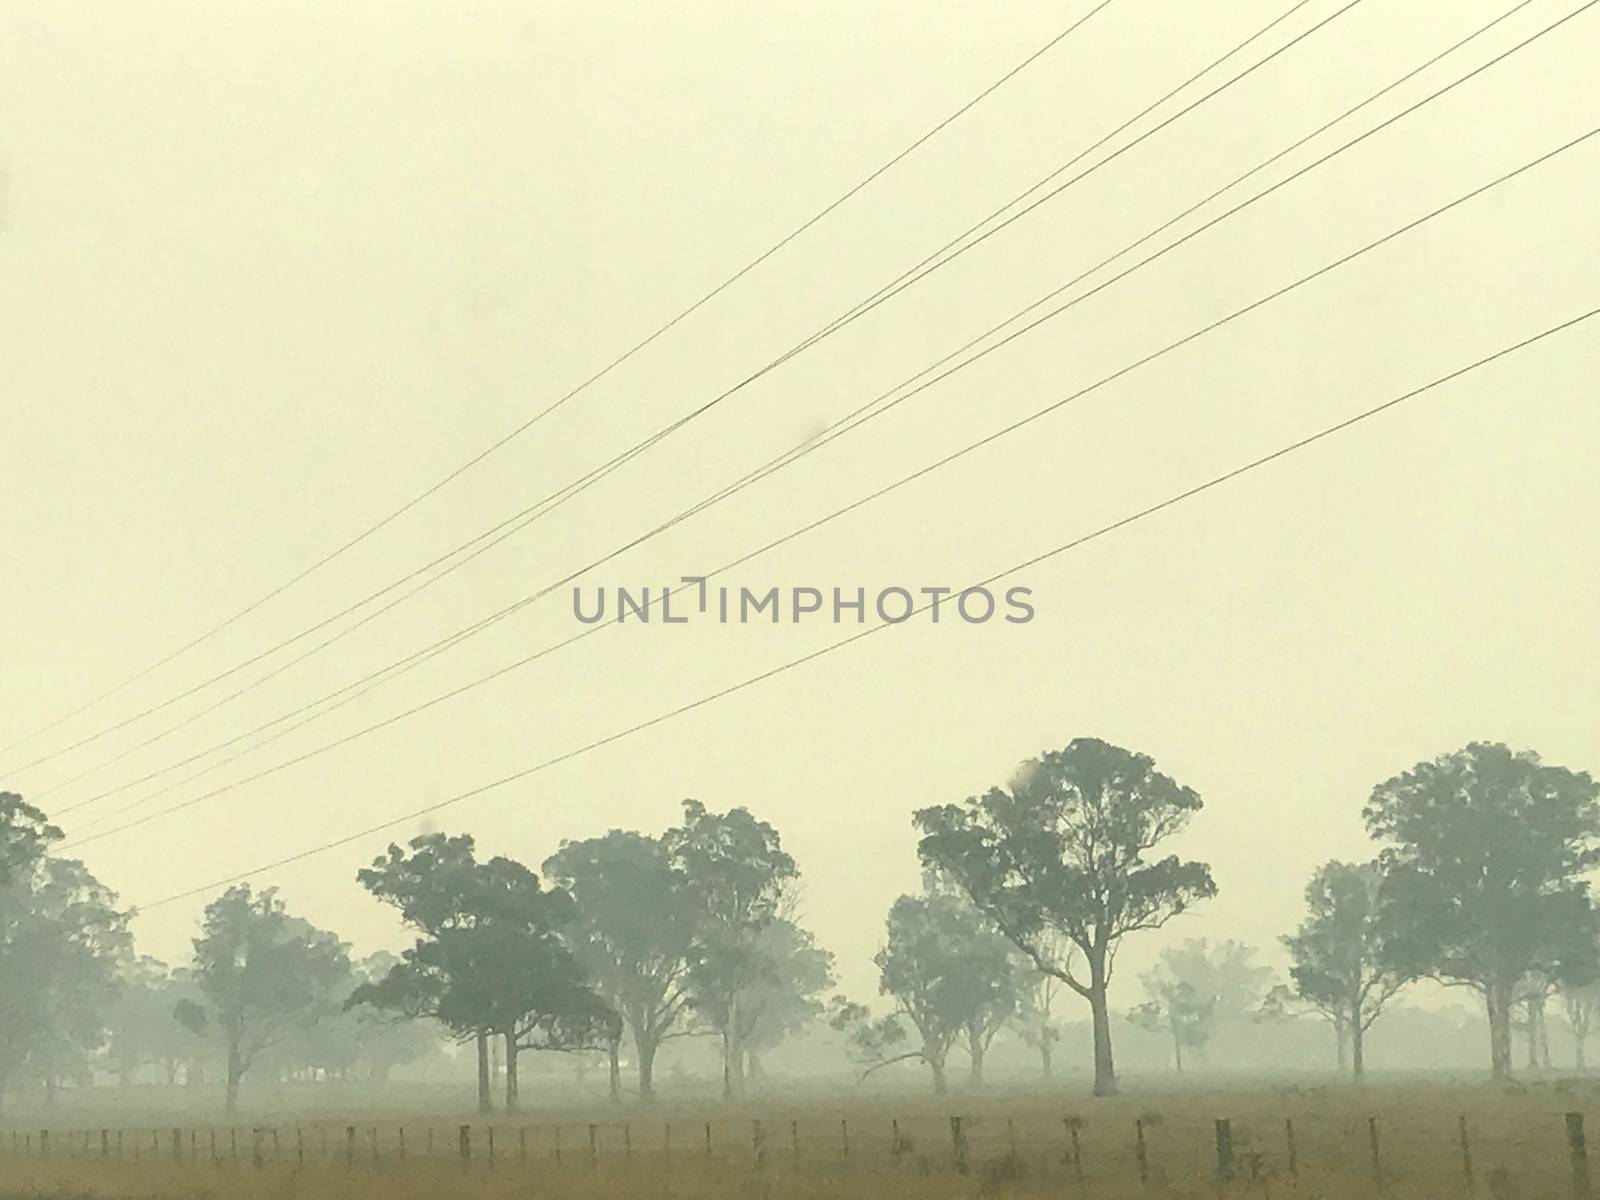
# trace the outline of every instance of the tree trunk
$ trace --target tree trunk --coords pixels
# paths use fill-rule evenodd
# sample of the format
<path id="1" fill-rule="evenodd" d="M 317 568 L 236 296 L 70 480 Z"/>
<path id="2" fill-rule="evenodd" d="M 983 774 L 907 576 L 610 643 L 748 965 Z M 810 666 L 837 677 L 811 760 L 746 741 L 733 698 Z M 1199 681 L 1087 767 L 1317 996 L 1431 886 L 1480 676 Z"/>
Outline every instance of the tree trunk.
<path id="1" fill-rule="evenodd" d="M 1574 1037 L 1575 1070 L 1581 1072 L 1587 1069 L 1585 1047 L 1587 1030 L 1582 1028 L 1574 1028 Z"/>
<path id="2" fill-rule="evenodd" d="M 1364 1032 L 1360 1020 L 1351 1022 L 1350 1031 L 1350 1057 L 1352 1078 L 1358 1083 L 1362 1082 L 1364 1075 Z"/>
<path id="3" fill-rule="evenodd" d="M 620 1102 L 621 1098 L 620 1039 L 620 1032 L 608 1038 L 609 1082 L 609 1095 L 612 1102 Z"/>
<path id="4" fill-rule="evenodd" d="M 1053 1041 L 1048 1028 L 1042 1027 L 1040 1031 L 1040 1049 L 1042 1073 L 1047 1080 L 1053 1077 Z"/>
<path id="5" fill-rule="evenodd" d="M 763 1066 L 756 1052 L 752 1050 L 746 1052 L 747 1068 L 746 1080 L 752 1090 L 759 1092 L 765 1089 L 766 1078 Z"/>
<path id="6" fill-rule="evenodd" d="M 1182 1075 L 1184 1071 L 1184 1065 L 1181 1036 L 1175 1024 L 1172 1028 L 1174 1048 L 1176 1073 Z"/>
<path id="7" fill-rule="evenodd" d="M 1511 987 L 1494 981 L 1485 990 L 1486 1009 L 1490 1028 L 1491 1072 L 1495 1079 L 1508 1078 L 1512 1072 L 1511 1003 Z"/>
<path id="8" fill-rule="evenodd" d="M 983 1088 L 983 1071 L 985 1051 L 981 1030 L 975 1026 L 969 1026 L 967 1032 L 970 1063 L 969 1076 L 969 1088 L 975 1092 Z"/>
<path id="9" fill-rule="evenodd" d="M 932 1083 L 934 1094 L 938 1096 L 944 1096 L 947 1092 L 947 1082 L 945 1070 L 945 1064 L 943 1056 L 936 1057 L 925 1053 L 925 1057 L 930 1067 L 932 1074 Z"/>
<path id="10" fill-rule="evenodd" d="M 1114 1096 L 1117 1090 L 1113 1054 L 1107 990 L 1108 981 L 1105 963 L 1105 953 L 1103 948 L 1089 958 L 1091 977 L 1088 997 L 1092 1011 L 1094 1056 L 1094 1079 L 1093 1094 L 1097 1096 Z"/>
<path id="11" fill-rule="evenodd" d="M 519 1103 L 518 1059 L 519 1049 L 514 1031 L 509 1030 L 504 1033 L 505 1097 L 504 1107 L 507 1113 L 518 1111 Z"/>
<path id="12" fill-rule="evenodd" d="M 1337 1065 L 1338 1073 L 1342 1076 L 1346 1073 L 1348 1066 L 1348 1031 L 1346 1023 L 1342 1017 L 1334 1020 L 1337 1050 Z"/>
<path id="13" fill-rule="evenodd" d="M 744 1064 L 744 1050 L 735 1019 L 730 1018 L 723 1031 L 724 1100 L 742 1100 L 745 1095 Z"/>
<path id="14" fill-rule="evenodd" d="M 639 1096 L 641 1100 L 648 1100 L 654 1097 L 653 1080 L 654 1061 L 659 1045 L 659 1039 L 651 1034 L 635 1032 L 635 1041 L 638 1073 Z"/>
<path id="15" fill-rule="evenodd" d="M 489 1055 L 489 1033 L 484 1030 L 479 1030 L 476 1035 L 478 1078 L 478 1112 L 487 1113 L 493 1110 Z"/>
<path id="16" fill-rule="evenodd" d="M 1541 1068 L 1548 1071 L 1552 1066 L 1550 1053 L 1545 1001 L 1541 1000 L 1538 1009 L 1537 1032 L 1537 1042 Z"/>
<path id="17" fill-rule="evenodd" d="M 236 1111 L 239 1088 L 244 1071 L 244 1066 L 237 1045 L 230 1045 L 228 1054 L 225 1105 L 226 1111 L 231 1113 Z"/>

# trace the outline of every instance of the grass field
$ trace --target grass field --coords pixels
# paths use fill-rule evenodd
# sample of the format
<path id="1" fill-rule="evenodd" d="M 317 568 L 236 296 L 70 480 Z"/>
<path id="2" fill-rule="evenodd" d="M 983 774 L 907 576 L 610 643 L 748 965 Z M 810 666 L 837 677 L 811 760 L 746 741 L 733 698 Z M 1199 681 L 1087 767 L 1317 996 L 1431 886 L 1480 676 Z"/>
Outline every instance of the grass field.
<path id="1" fill-rule="evenodd" d="M 1587 1111 L 1600 1123 L 1600 1082 L 1561 1080 L 1503 1087 L 1411 1083 L 1355 1089 L 1278 1086 L 1138 1091 L 1111 1101 L 1091 1101 L 1078 1093 L 996 1092 L 975 1096 L 815 1096 L 742 1108 L 668 1103 L 529 1111 L 492 1120 L 446 1112 L 400 1112 L 379 1104 L 337 1115 L 328 1110 L 296 1120 L 277 1105 L 213 1125 L 175 1107 L 156 1120 L 156 1105 L 141 1107 L 139 1120 L 122 1122 L 117 1103 L 75 1103 L 56 1125 L 11 1123 L 0 1136 L 0 1196 L 410 1198 L 465 1196 L 614 1197 L 1141 1197 L 1150 1196 L 1457 1197 L 1470 1194 L 1531 1200 L 1575 1195 L 1566 1113 Z"/>

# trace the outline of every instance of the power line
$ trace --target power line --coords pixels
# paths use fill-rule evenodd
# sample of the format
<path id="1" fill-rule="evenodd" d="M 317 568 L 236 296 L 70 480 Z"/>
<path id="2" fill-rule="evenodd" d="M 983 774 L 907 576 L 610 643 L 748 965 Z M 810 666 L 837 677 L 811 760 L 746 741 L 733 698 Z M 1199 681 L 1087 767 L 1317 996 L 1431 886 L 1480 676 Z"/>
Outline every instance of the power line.
<path id="1" fill-rule="evenodd" d="M 1122 368 L 923 467 L 706 574 L 708 580 L 930 474 L 1163 357 L 1345 265 L 1600 135 L 1598 126 L 1330 262 L 1201 327 Z M 104 831 L 69 841 L 66 845 L 78 848 L 186 809 L 201 802 L 296 765 L 415 714 L 538 659 L 555 650 L 607 627 L 599 624 L 489 674 L 386 719 L 249 776 Z M 686 585 L 672 591 L 676 594 L 696 585 Z M 139 800 L 119 812 L 139 806 Z"/>
<path id="2" fill-rule="evenodd" d="M 873 294 L 756 371 L 586 475 L 417 570 L 276 645 L 168 699 L 12 770 L 26 770 L 93 742 L 203 690 L 345 616 L 467 549 L 471 552 L 372 613 L 228 695 L 67 781 L 73 783 L 183 728 L 337 642 L 519 531 L 735 394 L 931 274 L 1160 131 L 1287 51 L 1362 1 L 1353 0 L 1144 133 L 1106 156 L 985 234 L 950 250 L 987 222 L 1005 215 L 1012 207 L 1277 26 L 1311 0 L 1298 2 L 1004 205 Z"/>
<path id="3" fill-rule="evenodd" d="M 953 112 L 782 238 L 589 377 L 418 494 L 239 611 L 106 691 L 1 749 L 5 754 L 75 717 L 144 678 L 228 628 L 360 544 L 450 484 L 639 353 L 821 221 L 967 113 L 1055 47 L 1113 1 L 1103 0 Z"/>
<path id="4" fill-rule="evenodd" d="M 381 685 L 382 683 L 386 682 L 453 647 L 457 644 L 522 609 L 523 607 L 546 595 L 557 588 L 571 581 L 581 574 L 604 564 L 625 551 L 676 525 L 677 523 L 720 501 L 750 485 L 774 471 L 789 464 L 788 463 L 821 445 L 826 443 L 828 440 L 832 440 L 830 437 L 822 437 L 802 448 L 798 454 L 786 452 L 753 471 L 734 483 L 706 498 L 688 510 L 685 511 L 577 571 L 564 577 L 530 595 L 454 633 L 401 659 L 387 664 L 386 666 L 370 674 L 353 681 L 352 683 L 334 692 L 326 694 L 307 704 L 281 715 L 254 728 L 215 744 L 205 750 L 113 788 L 102 791 L 57 811 L 60 816 L 80 809 L 99 800 L 183 767 L 220 750 L 273 727 L 286 721 L 292 721 L 303 714 L 310 712 L 322 705 L 328 704 L 320 713 L 314 713 L 305 720 L 299 721 L 276 734 L 258 743 L 254 746 L 240 752 L 241 755 L 253 749 L 257 749 L 352 701 Z M 1102 261 L 1102 263 L 1077 276 L 1019 313 L 1013 315 L 994 327 L 947 355 L 929 367 L 892 388 L 878 397 L 874 400 L 865 405 L 863 408 L 870 407 L 892 395 L 902 388 L 910 386 L 925 375 L 928 374 L 973 346 L 1004 326 L 1037 307 L 1048 299 L 1092 274 L 1097 269 L 1132 249 L 1135 248 L 1141 243 L 1165 229 L 1208 201 L 1200 202 L 1200 205 L 1196 205 L 1168 221 L 1160 227 L 1145 236 L 1145 237 L 1113 255 L 1110 258 Z M 82 773 L 79 775 L 62 783 L 40 794 L 42 796 L 75 782 L 100 769 L 145 747 L 225 704 L 273 675 L 279 673 L 330 643 L 332 640 L 337 640 L 337 637 L 324 642 L 280 667 L 274 672 L 225 697 L 200 712 L 192 714 L 184 720 Z M 240 755 L 233 755 L 170 786 L 145 796 L 137 803 L 114 810 L 90 823 L 90 828 L 101 820 L 108 819 L 168 792 L 174 788 L 223 765 L 226 765 L 228 762 L 234 761 Z M 962 363 L 956 368 L 938 377 L 938 379 L 929 381 L 929 384 L 925 384 L 924 387 L 929 386 L 1004 345 L 1005 341 L 980 353 Z M 1118 132 L 1132 124 L 1163 101 L 1159 100 L 1122 124 L 1118 130 L 1114 130 L 1095 145 L 1102 144 Z M 1238 183 L 1249 177 L 1252 174 L 1270 164 L 1289 152 L 1314 134 L 1247 172 L 1233 182 Z M 1163 97 L 1162 100 L 1168 98 L 1198 78 L 1201 77 L 1210 67 L 1190 77 L 1168 94 L 1167 97 Z M 1258 37 L 1269 30 L 1278 23 L 1280 23 L 1286 16 L 1290 15 L 1294 9 L 1282 14 L 1254 35 L 1252 37 Z M 1297 41 L 1333 19 L 1331 16 L 1294 40 Z M 1152 256 L 1123 274 L 1131 273 L 1131 270 L 1148 264 L 1156 258 L 1160 257 L 1160 254 Z M 926 263 L 955 243 L 953 241 L 924 260 Z M 1022 194 L 1023 198 L 1042 185 L 1037 184 Z M 1088 151 L 1082 152 L 1068 163 L 1079 161 Z M 1249 42 L 1242 43 L 1229 52 L 1230 56 Z M 909 395 L 914 395 L 923 390 L 922 386 L 906 396 L 903 396 L 901 399 L 909 398 Z M 1221 192 L 1227 190 L 1225 187 L 1213 193 L 1207 200 L 1221 194 Z M 1338 11 L 1333 16 L 1339 15 L 1339 12 L 1343 12 L 1354 4 L 1346 4 L 1344 9 Z M 1247 71 L 1228 82 L 1235 82 L 1249 72 Z M 1247 206 L 1249 203 L 1253 203 L 1255 199 L 1260 199 L 1260 196 L 1255 197 L 1244 205 L 1240 205 L 1239 208 Z M 829 434 L 833 430 L 834 426 L 831 426 L 824 431 L 824 435 Z M 1271 55 L 1259 62 L 1255 66 L 1260 65 L 1274 56 Z M 1383 92 L 1376 93 L 1368 102 L 1383 94 Z M 1110 159 L 1103 160 L 1095 166 L 1104 165 Z M 1322 128 L 1325 129 L 1337 121 L 1327 123 Z M 394 603 L 398 603 L 406 598 L 406 595 L 399 598 Z M 1437 61 L 1437 58 L 1444 55 L 1436 56 L 1436 58 L 1423 66 L 1431 65 L 1432 61 Z M 387 608 L 393 607 L 393 604 L 386 606 L 385 609 L 379 610 L 380 613 L 387 610 Z M 1054 174 L 1059 174 L 1062 167 L 1046 179 L 1053 177 Z M 1214 66 L 1223 61 L 1221 58 L 1211 65 Z M 1003 213 L 1009 205 L 996 211 Z M 1471 39 L 1469 37 L 1458 44 L 1464 44 Z M 1485 26 L 1484 30 L 1499 22 L 1491 22 L 1490 26 Z M 1238 208 L 1230 211 L 1226 216 L 1238 211 Z M 1208 95 L 1214 95 L 1222 88 L 1217 89 Z M 1280 47 L 1279 51 L 1274 52 L 1276 54 L 1288 47 Z M 1165 249 L 1161 253 L 1176 247 L 1170 246 Z M 1522 0 L 1522 4 L 1529 3 L 1531 0 Z M 1196 102 L 1196 105 L 1208 97 L 1202 97 L 1201 101 Z M 1399 82 L 1403 82 L 1403 79 L 1390 87 L 1397 86 Z M 880 296 L 883 295 L 884 289 L 880 289 Z M 1170 124 L 1170 119 L 1162 124 Z M 344 636 L 344 633 L 337 635 L 338 637 Z M 963 247 L 963 251 L 971 246 Z M 1293 45 L 1295 42 L 1290 42 L 1288 45 Z M 862 411 L 860 408 L 856 412 L 858 413 Z M 336 703 L 329 703 L 330 701 L 336 701 Z M 1064 310 L 1058 309 L 1057 313 Z M 350 630 L 343 631 L 347 634 Z M 1354 111 L 1354 108 L 1346 112 Z M 1424 68 L 1417 68 L 1418 71 Z M 1408 74 L 1415 74 L 1415 71 Z M 379 614 L 372 614 L 372 617 Z M 1089 148 L 1090 151 L 1095 147 Z M 1300 5 L 1295 6 L 1297 9 Z M 1127 147 L 1122 148 L 1124 151 Z M 1120 154 L 1121 150 L 1116 153 Z M 1224 60 L 1228 55 L 1224 56 Z M 1113 280 L 1109 282 L 1117 282 Z M 1010 337 L 1006 341 L 1010 341 Z M 370 615 L 367 619 L 371 619 Z M 358 623 L 358 625 L 366 622 Z M 1035 326 L 1030 326 L 1029 329 Z M 1360 105 L 1356 106 L 1358 109 Z M 1027 332 L 1027 330 L 1020 331 Z M 1254 66 L 1250 70 L 1254 69 Z M 1212 224 L 1215 224 L 1215 222 L 1212 222 Z"/>
<path id="5" fill-rule="evenodd" d="M 1455 43 L 1154 229 L 918 373 L 841 418 L 796 453 L 787 452 L 599 559 L 434 644 L 299 708 L 180 761 L 60 810 L 59 816 L 182 767 L 333 700 L 339 702 L 226 759 L 99 817 L 89 827 L 138 807 L 291 732 L 362 695 L 625 552 L 885 412 L 1082 302 L 1262 199 L 1466 83 L 1560 26 L 1584 9 L 1577 9 L 1290 174 L 1271 186 L 1217 216 L 1116 275 L 881 407 L 877 405 L 1100 269 L 1401 84 L 1508 18 L 1530 1 L 1525 0 Z"/>
<path id="6" fill-rule="evenodd" d="M 521 780 L 706 706 L 903 623 L 880 623 L 683 705 L 493 781 L 266 864 L 161 898 L 134 911 L 145 911 L 190 898 L 267 871 L 279 869 L 432 814 Z M 1422 385 L 1117 520 L 968 585 L 970 589 L 983 587 L 1090 543 L 1189 500 L 1376 417 L 1441 386 L 1600 315 L 1597 306 L 1453 370 Z M 914 608 L 909 616 L 929 610 L 933 601 Z"/>

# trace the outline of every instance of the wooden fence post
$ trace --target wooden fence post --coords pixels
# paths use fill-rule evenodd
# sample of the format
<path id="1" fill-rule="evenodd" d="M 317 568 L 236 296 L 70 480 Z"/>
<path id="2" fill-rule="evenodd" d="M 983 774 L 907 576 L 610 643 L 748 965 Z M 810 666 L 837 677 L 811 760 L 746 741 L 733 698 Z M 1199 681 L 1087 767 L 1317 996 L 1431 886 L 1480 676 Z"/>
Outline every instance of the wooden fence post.
<path id="1" fill-rule="evenodd" d="M 562 1159 L 561 1130 L 561 1125 L 556 1125 L 553 1131 L 553 1152 L 555 1160 L 559 1165 Z"/>
<path id="2" fill-rule="evenodd" d="M 587 1126 L 589 1151 L 589 1162 L 592 1170 L 597 1166 L 598 1154 L 598 1138 L 597 1133 L 598 1127 L 592 1123 Z"/>
<path id="3" fill-rule="evenodd" d="M 1141 1186 L 1148 1185 L 1149 1176 L 1147 1147 L 1144 1132 L 1142 1119 L 1136 1119 L 1136 1159 Z"/>
<path id="4" fill-rule="evenodd" d="M 377 1130 L 375 1126 L 369 1129 L 369 1141 L 372 1160 L 376 1163 L 379 1159 L 379 1152 Z M 491 1149 L 492 1147 L 492 1128 L 491 1130 Z"/>
<path id="5" fill-rule="evenodd" d="M 1474 1181 L 1473 1168 L 1468 1135 L 1467 1119 L 1464 1114 L 1459 1116 L 1458 1122 L 1460 1149 L 1464 1184 L 1469 1191 L 1473 1189 Z"/>
<path id="6" fill-rule="evenodd" d="M 398 1148 L 398 1156 L 401 1161 L 405 1160 L 407 1156 L 405 1133 L 404 1125 L 397 1126 Z"/>
<path id="7" fill-rule="evenodd" d="M 704 1126 L 705 1154 L 708 1160 L 713 1156 L 712 1140 L 712 1124 L 708 1119 Z"/>
<path id="8" fill-rule="evenodd" d="M 348 1169 L 353 1166 L 355 1156 L 356 1136 L 356 1126 L 350 1125 L 346 1129 L 345 1163 Z"/>
<path id="9" fill-rule="evenodd" d="M 1228 1118 L 1215 1119 L 1215 1130 L 1217 1177 L 1225 1181 L 1233 1179 L 1235 1171 L 1233 1143 L 1231 1133 L 1231 1123 Z"/>
<path id="10" fill-rule="evenodd" d="M 1376 1116 L 1369 1116 L 1368 1123 L 1371 1166 L 1373 1179 L 1377 1183 L 1381 1183 L 1382 1177 L 1378 1124 Z"/>
<path id="11" fill-rule="evenodd" d="M 260 1127 L 252 1127 L 252 1164 L 254 1168 L 259 1170 L 264 1166 L 263 1139 L 264 1130 Z"/>
<path id="12" fill-rule="evenodd" d="M 764 1169 L 766 1162 L 766 1149 L 764 1132 L 761 1120 L 757 1119 L 752 1122 L 752 1143 L 755 1160 L 758 1169 Z"/>
<path id="13" fill-rule="evenodd" d="M 1063 1117 L 1063 1122 L 1069 1133 L 1071 1144 L 1070 1155 L 1076 1182 L 1082 1184 L 1083 1176 L 1079 1130 L 1082 1124 L 1081 1119 L 1075 1116 Z"/>
<path id="14" fill-rule="evenodd" d="M 801 1158 L 799 1137 L 798 1132 L 798 1122 L 795 1120 L 791 1122 L 791 1138 L 794 1166 L 798 1170 Z"/>
<path id="15" fill-rule="evenodd" d="M 1590 1171 L 1587 1155 L 1583 1116 L 1582 1112 L 1568 1112 L 1565 1117 L 1572 1176 L 1572 1195 L 1579 1200 L 1587 1200 L 1592 1195 Z"/>
<path id="16" fill-rule="evenodd" d="M 491 1123 L 487 1129 L 487 1153 L 488 1165 L 491 1170 L 494 1169 L 496 1156 L 495 1147 L 495 1126 Z"/>
<path id="17" fill-rule="evenodd" d="M 110 1141 L 108 1129 L 102 1128 L 100 1132 L 100 1157 L 103 1159 L 108 1159 L 110 1154 Z"/>
<path id="18" fill-rule="evenodd" d="M 296 1126 L 296 1143 L 297 1165 L 303 1167 L 304 1163 L 304 1148 L 303 1133 L 300 1126 Z"/>
<path id="19" fill-rule="evenodd" d="M 182 1136 L 181 1129 L 174 1127 L 171 1131 L 171 1157 L 174 1162 L 182 1161 Z"/>
<path id="20" fill-rule="evenodd" d="M 39 1135 L 40 1157 L 49 1157 L 49 1131 L 46 1129 L 41 1129 Z"/>
<path id="21" fill-rule="evenodd" d="M 1292 1118 L 1285 1118 L 1285 1130 L 1287 1153 L 1287 1168 L 1291 1177 L 1298 1177 L 1298 1155 Z"/>
<path id="22" fill-rule="evenodd" d="M 841 1119 L 840 1124 L 842 1154 L 842 1158 L 847 1161 L 850 1154 L 850 1145 L 848 1125 L 847 1119 Z"/>
<path id="23" fill-rule="evenodd" d="M 471 1160 L 471 1125 L 460 1125 L 458 1136 L 458 1147 L 460 1160 L 464 1168 Z"/>
<path id="24" fill-rule="evenodd" d="M 967 1173 L 967 1146 L 962 1117 L 958 1116 L 950 1116 L 950 1124 L 954 1161 L 957 1172 L 963 1175 Z"/>

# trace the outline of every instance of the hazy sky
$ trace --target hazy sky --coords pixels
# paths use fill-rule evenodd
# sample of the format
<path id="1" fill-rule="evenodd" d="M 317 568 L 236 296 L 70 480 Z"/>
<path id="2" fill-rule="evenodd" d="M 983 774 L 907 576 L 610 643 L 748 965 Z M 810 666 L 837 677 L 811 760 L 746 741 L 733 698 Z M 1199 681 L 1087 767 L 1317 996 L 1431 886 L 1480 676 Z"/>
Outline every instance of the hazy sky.
<path id="1" fill-rule="evenodd" d="M 0 5 L 0 564 L 0 745 L 34 731 L 257 599 L 559 397 L 858 181 L 1088 9 L 1088 3 L 978 3 L 104 4 L 21 1 Z M 1022 758 L 1090 734 L 1145 751 L 1207 802 L 1179 849 L 1212 863 L 1221 895 L 1119 961 L 1119 1003 L 1164 939 L 1233 936 L 1277 952 L 1317 863 L 1370 854 L 1358 814 L 1375 781 L 1471 739 L 1500 739 L 1577 768 L 1599 767 L 1599 320 L 1187 504 L 1019 575 L 1038 611 L 1029 625 L 912 622 L 633 737 L 445 810 L 434 823 L 537 865 L 565 838 L 673 823 L 683 797 L 750 808 L 776 824 L 805 874 L 804 917 L 864 999 L 887 905 L 917 882 L 911 810 L 1000 783 Z M 1264 24 L 1292 0 L 1117 0 L 1007 86 L 680 326 L 440 494 L 194 652 L 0 760 L 0 782 L 53 812 L 180 760 L 343 686 L 574 570 L 806 437 L 1106 256 L 1511 6 L 1511 0 L 1370 0 L 950 266 L 726 402 L 561 509 L 317 655 L 137 752 L 103 763 L 272 669 L 284 653 L 46 765 L 13 769 L 191 687 L 423 565 L 709 399 L 849 308 Z M 729 578 L 753 588 L 963 586 L 1600 303 L 1600 138 L 962 460 L 750 563 Z M 654 586 L 716 567 L 1112 371 L 1600 123 L 1598 9 L 961 374 L 593 574 L 590 585 Z M 853 631 L 818 623 L 614 627 L 386 730 L 80 852 L 130 904 L 148 903 L 449 797 L 744 679 Z M 170 805 L 377 721 L 578 631 L 566 588 L 356 702 L 97 828 Z M 353 872 L 414 822 L 270 874 L 293 908 L 367 949 L 401 944 L 397 923 L 354 885 Z M 1534 0 L 1501 26 L 1244 187 L 1246 196 L 1580 5 Z M 145 951 L 181 959 L 202 901 L 157 908 L 136 924 Z M 61 816 L 69 835 L 212 759 Z M 1248 64 L 1341 6 L 1312 0 L 1235 62 Z"/>

